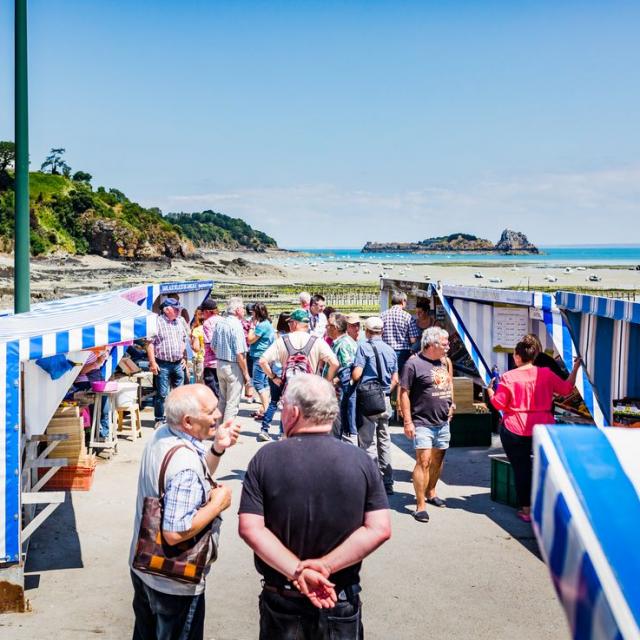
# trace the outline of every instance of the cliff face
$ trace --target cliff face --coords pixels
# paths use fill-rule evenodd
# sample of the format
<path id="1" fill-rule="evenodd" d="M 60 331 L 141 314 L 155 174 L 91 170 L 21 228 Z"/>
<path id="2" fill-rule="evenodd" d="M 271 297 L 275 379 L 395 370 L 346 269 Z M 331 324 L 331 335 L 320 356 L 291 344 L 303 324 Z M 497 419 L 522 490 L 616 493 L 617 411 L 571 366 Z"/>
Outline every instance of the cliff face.
<path id="1" fill-rule="evenodd" d="M 508 254 L 521 253 L 539 253 L 537 247 L 530 243 L 524 234 L 507 229 L 502 232 L 499 242 L 494 245 L 491 241 L 474 236 L 470 234 L 458 233 L 440 237 L 429 238 L 418 242 L 408 243 L 389 243 L 367 242 L 361 251 L 365 253 L 425 253 L 438 252 L 483 253 L 492 252 Z"/>
<path id="2" fill-rule="evenodd" d="M 517 253 L 529 253 L 538 254 L 539 252 L 538 248 L 528 241 L 527 237 L 522 233 L 507 229 L 502 232 L 499 242 L 495 246 L 495 251 L 502 253 L 512 254 Z"/>

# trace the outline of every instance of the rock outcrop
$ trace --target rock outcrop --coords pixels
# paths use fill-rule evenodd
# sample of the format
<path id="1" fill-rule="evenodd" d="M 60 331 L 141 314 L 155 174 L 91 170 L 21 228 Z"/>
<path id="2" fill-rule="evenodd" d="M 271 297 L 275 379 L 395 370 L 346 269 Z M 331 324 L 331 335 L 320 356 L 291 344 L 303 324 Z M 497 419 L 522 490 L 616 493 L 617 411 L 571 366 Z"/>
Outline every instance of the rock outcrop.
<path id="1" fill-rule="evenodd" d="M 487 253 L 491 252 L 509 254 L 539 253 L 537 247 L 530 243 L 524 234 L 507 229 L 502 232 L 499 242 L 494 245 L 491 241 L 468 234 L 462 233 L 457 233 L 446 236 L 430 238 L 417 242 L 408 243 L 396 242 L 385 243 L 367 242 L 361 251 L 365 253 Z"/>
<path id="2" fill-rule="evenodd" d="M 495 246 L 495 251 L 508 254 L 529 253 L 538 254 L 539 252 L 538 248 L 528 241 L 526 235 L 520 232 L 505 229 L 502 233 L 499 241 Z"/>

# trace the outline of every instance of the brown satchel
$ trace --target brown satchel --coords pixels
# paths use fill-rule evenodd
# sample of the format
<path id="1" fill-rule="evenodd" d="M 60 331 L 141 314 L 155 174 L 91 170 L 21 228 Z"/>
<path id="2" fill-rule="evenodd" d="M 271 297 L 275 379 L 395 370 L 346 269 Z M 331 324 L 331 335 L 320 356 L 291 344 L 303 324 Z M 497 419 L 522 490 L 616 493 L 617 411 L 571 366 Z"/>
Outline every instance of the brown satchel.
<path id="1" fill-rule="evenodd" d="M 177 445 L 170 449 L 165 455 L 160 468 L 158 485 L 159 497 L 145 497 L 141 522 L 132 567 L 142 572 L 160 576 L 185 583 L 198 584 L 206 567 L 217 559 L 217 545 L 213 533 L 217 534 L 221 520 L 217 518 L 194 537 L 178 545 L 168 545 L 162 535 L 162 526 L 165 490 L 165 473 L 171 459 L 179 448 L 191 448 L 185 445 Z M 206 467 L 203 462 L 207 479 L 215 486 Z"/>

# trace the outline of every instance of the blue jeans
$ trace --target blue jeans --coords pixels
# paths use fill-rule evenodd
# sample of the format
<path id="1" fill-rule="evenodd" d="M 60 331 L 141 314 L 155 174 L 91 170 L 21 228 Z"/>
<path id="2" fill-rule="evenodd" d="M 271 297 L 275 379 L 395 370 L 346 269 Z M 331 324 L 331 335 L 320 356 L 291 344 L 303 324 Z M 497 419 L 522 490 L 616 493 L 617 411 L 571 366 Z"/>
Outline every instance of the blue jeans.
<path id="1" fill-rule="evenodd" d="M 403 367 L 411 355 L 412 353 L 410 349 L 404 349 L 400 350 L 396 350 L 397 360 L 397 366 L 398 376 L 400 376 Z"/>
<path id="2" fill-rule="evenodd" d="M 351 367 L 345 367 L 338 372 L 338 376 L 340 380 L 340 387 L 341 391 L 340 406 L 341 430 L 343 434 L 353 435 L 357 435 L 356 416 L 356 386 L 351 384 Z"/>
<path id="3" fill-rule="evenodd" d="M 269 387 L 269 381 L 265 373 L 262 369 L 259 364 L 259 360 L 254 358 L 253 362 L 252 377 L 252 385 L 256 391 L 261 392 Z"/>
<path id="4" fill-rule="evenodd" d="M 199 595 L 185 596 L 166 594 L 155 590 L 147 586 L 137 575 L 131 572 L 131 577 L 134 589 L 133 607 L 135 616 L 133 635 L 133 640 L 202 640 L 204 633 L 205 601 L 204 592 Z"/>
<path id="5" fill-rule="evenodd" d="M 364 637 L 361 617 L 361 607 L 358 594 L 345 599 L 341 594 L 334 608 L 318 609 L 305 597 L 289 597 L 263 589 L 259 599 L 260 625 L 259 640 L 295 639 L 300 638 L 319 640 L 356 640 Z"/>
<path id="6" fill-rule="evenodd" d="M 270 402 L 263 416 L 261 430 L 268 433 L 273 417 L 277 410 L 277 406 L 282 393 L 282 386 L 279 386 L 268 379 L 270 391 Z M 280 434 L 283 434 L 282 422 L 280 425 Z"/>
<path id="7" fill-rule="evenodd" d="M 99 437 L 103 438 L 107 438 L 109 434 L 109 416 L 110 402 L 108 396 L 102 396 L 100 424 Z M 74 386 L 79 390 L 87 391 L 91 390 L 91 383 L 87 381 L 74 382 Z M 93 421 L 93 411 L 95 411 L 95 404 L 91 408 L 91 415 Z"/>
<path id="8" fill-rule="evenodd" d="M 164 403 L 171 389 L 175 388 L 184 384 L 184 371 L 181 361 L 173 362 L 161 360 L 157 360 L 158 372 L 154 379 L 155 385 L 154 412 L 155 420 L 159 421 L 164 419 Z"/>

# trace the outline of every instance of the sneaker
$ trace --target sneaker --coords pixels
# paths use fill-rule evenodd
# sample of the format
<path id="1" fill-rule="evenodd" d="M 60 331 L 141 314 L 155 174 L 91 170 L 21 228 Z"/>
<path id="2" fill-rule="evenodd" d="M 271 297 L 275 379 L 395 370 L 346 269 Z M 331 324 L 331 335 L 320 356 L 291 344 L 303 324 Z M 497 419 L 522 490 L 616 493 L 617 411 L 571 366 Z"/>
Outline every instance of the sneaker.
<path id="1" fill-rule="evenodd" d="M 257 441 L 261 442 L 270 441 L 271 439 L 269 433 L 261 430 L 257 437 Z"/>

